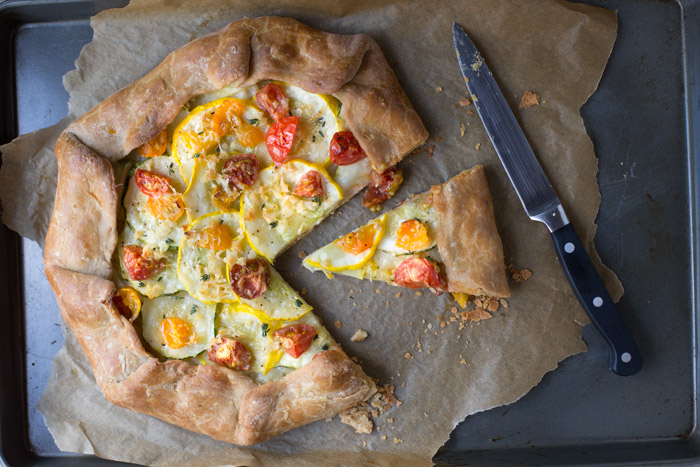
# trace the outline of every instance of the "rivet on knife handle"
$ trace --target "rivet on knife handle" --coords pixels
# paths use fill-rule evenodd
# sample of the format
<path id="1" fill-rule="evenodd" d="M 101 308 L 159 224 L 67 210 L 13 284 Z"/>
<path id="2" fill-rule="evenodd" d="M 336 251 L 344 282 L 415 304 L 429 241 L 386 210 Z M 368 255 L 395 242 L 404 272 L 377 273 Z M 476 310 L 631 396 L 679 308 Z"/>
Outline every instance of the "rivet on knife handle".
<path id="1" fill-rule="evenodd" d="M 453 38 L 459 64 L 474 104 L 506 172 L 526 212 L 531 219 L 545 223 L 552 235 L 563 268 L 572 287 L 583 307 L 608 343 L 611 351 L 610 369 L 620 375 L 631 375 L 641 370 L 642 360 L 640 353 L 573 228 L 570 224 L 559 199 L 547 178 L 482 56 L 460 26 L 453 22 Z"/>

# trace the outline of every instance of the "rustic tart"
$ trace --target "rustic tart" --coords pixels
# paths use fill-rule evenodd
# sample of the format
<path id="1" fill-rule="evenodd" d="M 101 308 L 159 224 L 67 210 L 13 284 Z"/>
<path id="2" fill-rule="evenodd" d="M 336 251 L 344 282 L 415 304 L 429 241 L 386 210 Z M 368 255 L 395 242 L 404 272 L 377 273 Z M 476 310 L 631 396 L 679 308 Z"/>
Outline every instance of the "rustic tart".
<path id="1" fill-rule="evenodd" d="M 369 183 L 365 204 L 372 207 L 392 195 L 401 179 L 395 164 L 427 139 L 427 133 L 376 43 L 367 35 L 337 35 L 318 31 L 286 17 L 260 17 L 240 20 L 179 48 L 141 79 L 119 91 L 67 127 L 57 142 L 58 186 L 45 249 L 45 269 L 63 315 L 91 363 L 98 384 L 109 401 L 226 442 L 245 445 L 259 443 L 285 431 L 338 413 L 370 397 L 377 390 L 371 380 L 343 352 L 303 300 L 271 266 L 273 259 Z"/>

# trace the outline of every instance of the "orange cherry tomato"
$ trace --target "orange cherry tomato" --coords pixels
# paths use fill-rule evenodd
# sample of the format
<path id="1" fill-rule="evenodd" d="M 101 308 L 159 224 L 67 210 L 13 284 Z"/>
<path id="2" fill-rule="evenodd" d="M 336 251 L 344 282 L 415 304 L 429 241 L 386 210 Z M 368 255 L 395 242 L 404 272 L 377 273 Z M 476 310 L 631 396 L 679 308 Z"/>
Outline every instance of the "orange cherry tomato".
<path id="1" fill-rule="evenodd" d="M 379 228 L 375 222 L 362 227 L 356 231 L 347 234 L 334 242 L 338 246 L 346 252 L 352 254 L 357 255 L 371 248 L 375 237 Z"/>
<path id="2" fill-rule="evenodd" d="M 292 324 L 279 329 L 272 333 L 273 340 L 279 342 L 287 354 L 294 358 L 297 358 L 309 349 L 316 334 L 316 330 L 314 326 L 307 324 Z"/>
<path id="3" fill-rule="evenodd" d="M 409 251 L 416 251 L 425 248 L 429 243 L 428 229 L 423 223 L 415 219 L 410 219 L 401 223 L 396 233 L 396 245 L 399 247 Z"/>
<path id="4" fill-rule="evenodd" d="M 147 209 L 155 218 L 162 220 L 176 221 L 185 213 L 183 199 L 179 194 L 156 197 L 149 197 L 147 204 Z"/>
<path id="5" fill-rule="evenodd" d="M 112 298 L 113 303 L 121 315 L 133 322 L 138 317 L 141 307 L 141 301 L 137 292 L 133 288 L 125 287 L 126 288 L 121 288 L 116 291 Z"/>
<path id="6" fill-rule="evenodd" d="M 241 154 L 233 156 L 226 161 L 222 169 L 222 174 L 228 179 L 230 187 L 234 187 L 239 190 L 243 190 L 251 186 L 257 179 L 259 171 L 259 163 L 257 157 L 253 154 Z"/>
<path id="7" fill-rule="evenodd" d="M 179 349 L 187 345 L 195 343 L 197 339 L 196 332 L 194 332 L 189 324 L 180 318 L 176 317 L 167 317 L 161 321 L 160 326 L 161 333 L 167 345 L 172 349 Z"/>
<path id="8" fill-rule="evenodd" d="M 217 136 L 221 137 L 234 131 L 242 122 L 241 117 L 244 111 L 244 106 L 240 101 L 233 99 L 228 99 L 218 105 L 212 117 L 212 129 Z"/>
<path id="9" fill-rule="evenodd" d="M 270 272 L 269 263 L 265 260 L 261 258 L 252 259 L 246 260 L 245 265 L 235 264 L 230 268 L 230 281 L 233 291 L 240 297 L 247 299 L 253 299 L 258 297 L 266 291 L 270 283 Z"/>
<path id="10" fill-rule="evenodd" d="M 289 110 L 289 100 L 284 93 L 281 87 L 277 84 L 273 83 L 269 83 L 257 92 L 255 96 L 256 101 L 259 107 L 269 114 L 274 120 L 278 120 L 286 115 Z"/>
<path id="11" fill-rule="evenodd" d="M 200 234 L 198 241 L 198 245 L 199 247 L 218 251 L 230 249 L 233 243 L 229 227 L 222 224 L 214 224 L 204 229 Z"/>
<path id="12" fill-rule="evenodd" d="M 134 175 L 134 180 L 136 185 L 143 194 L 150 197 L 157 197 L 174 193 L 175 191 L 170 184 L 170 178 L 156 173 L 140 169 L 137 169 Z"/>
<path id="13" fill-rule="evenodd" d="M 366 154 L 351 131 L 341 131 L 335 133 L 332 138 L 330 145 L 330 160 L 336 165 L 341 166 L 350 165 L 367 157 Z"/>
<path id="14" fill-rule="evenodd" d="M 384 202 L 393 197 L 403 181 L 402 171 L 393 166 L 381 173 L 372 171 L 370 175 L 370 182 L 369 187 L 363 199 L 362 204 L 364 207 L 371 208 Z"/>
<path id="15" fill-rule="evenodd" d="M 248 371 L 250 368 L 252 357 L 250 352 L 243 343 L 229 337 L 223 336 L 215 339 L 212 343 L 208 351 L 208 357 L 213 362 L 227 367 L 244 371 Z"/>
<path id="16" fill-rule="evenodd" d="M 214 190 L 211 196 L 212 201 L 215 206 L 219 209 L 224 212 L 233 212 L 235 209 L 235 203 L 238 198 L 238 193 L 230 194 L 220 187 L 217 186 Z"/>
<path id="17" fill-rule="evenodd" d="M 268 129 L 265 140 L 267 149 L 272 159 L 277 166 L 281 166 L 284 162 L 290 151 L 293 144 L 295 135 L 299 120 L 299 116 L 284 117 L 274 122 Z"/>
<path id="18" fill-rule="evenodd" d="M 394 282 L 398 285 L 413 288 L 429 287 L 437 291 L 443 291 L 447 289 L 447 285 L 439 272 L 439 266 L 433 261 L 428 259 L 413 257 L 405 260 L 399 264 L 394 273 Z"/>
<path id="19" fill-rule="evenodd" d="M 244 147 L 252 148 L 265 141 L 265 136 L 259 128 L 246 122 L 241 122 L 235 129 L 235 133 L 238 140 Z"/>
<path id="20" fill-rule="evenodd" d="M 303 175 L 297 182 L 293 191 L 294 195 L 307 198 L 322 197 L 324 192 L 321 175 L 318 171 L 310 170 Z"/>
<path id="21" fill-rule="evenodd" d="M 162 262 L 144 254 L 142 247 L 137 245 L 128 245 L 123 247 L 123 259 L 125 267 L 129 276 L 133 280 L 140 281 L 149 279 L 157 274 L 162 270 L 164 266 Z"/>
<path id="22" fill-rule="evenodd" d="M 144 157 L 149 158 L 158 156 L 162 155 L 165 151 L 167 146 L 167 131 L 164 129 L 154 138 L 141 146 L 137 150 L 140 155 Z"/>

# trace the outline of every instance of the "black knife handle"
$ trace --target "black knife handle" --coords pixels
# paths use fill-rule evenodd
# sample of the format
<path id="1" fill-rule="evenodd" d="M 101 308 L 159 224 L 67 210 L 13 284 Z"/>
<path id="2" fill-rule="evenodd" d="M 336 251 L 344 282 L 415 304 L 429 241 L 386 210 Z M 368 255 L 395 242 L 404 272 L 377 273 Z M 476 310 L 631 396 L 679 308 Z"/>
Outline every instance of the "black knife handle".
<path id="1" fill-rule="evenodd" d="M 560 261 L 571 286 L 583 307 L 610 346 L 610 369 L 618 375 L 627 376 L 637 373 L 642 368 L 642 358 L 637 346 L 625 325 L 611 298 L 571 224 L 567 225 L 551 233 Z"/>

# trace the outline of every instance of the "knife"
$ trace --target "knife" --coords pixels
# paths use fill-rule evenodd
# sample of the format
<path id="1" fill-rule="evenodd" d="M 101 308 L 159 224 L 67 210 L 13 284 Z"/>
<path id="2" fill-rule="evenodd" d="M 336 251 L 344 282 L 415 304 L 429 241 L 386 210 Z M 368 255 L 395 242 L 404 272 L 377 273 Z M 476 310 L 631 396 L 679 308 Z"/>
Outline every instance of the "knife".
<path id="1" fill-rule="evenodd" d="M 582 306 L 607 342 L 610 349 L 610 369 L 618 375 L 626 376 L 636 374 L 642 368 L 642 357 L 632 337 L 626 327 L 584 248 L 568 219 L 559 199 L 543 171 L 535 155 L 484 60 L 463 29 L 453 22 L 453 38 L 459 64 L 473 102 L 509 178 L 528 216 L 533 220 L 544 223 L 550 231 L 561 264 L 571 286 Z"/>

